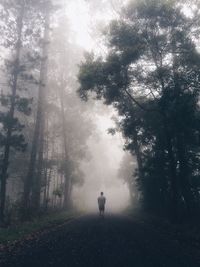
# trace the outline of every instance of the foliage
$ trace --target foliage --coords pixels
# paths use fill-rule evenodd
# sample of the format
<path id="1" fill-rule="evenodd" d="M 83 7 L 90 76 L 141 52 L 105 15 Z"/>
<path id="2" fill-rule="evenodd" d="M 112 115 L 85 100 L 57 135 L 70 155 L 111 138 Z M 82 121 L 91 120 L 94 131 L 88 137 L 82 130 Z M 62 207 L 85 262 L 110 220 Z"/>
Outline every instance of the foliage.
<path id="1" fill-rule="evenodd" d="M 193 212 L 199 204 L 199 162 L 199 145 L 195 141 L 195 137 L 199 131 L 199 106 L 198 102 L 200 90 L 199 68 L 200 56 L 197 50 L 192 34 L 199 24 L 199 20 L 188 17 L 183 11 L 181 6 L 172 1 L 155 1 L 131 2 L 124 11 L 120 19 L 112 22 L 107 30 L 106 35 L 108 47 L 108 54 L 106 58 L 97 58 L 93 55 L 88 55 L 80 67 L 79 78 L 80 86 L 79 93 L 81 98 L 87 100 L 89 92 L 95 92 L 97 99 L 104 99 L 106 104 L 111 104 L 118 110 L 120 117 L 118 127 L 123 133 L 126 139 L 125 147 L 136 155 L 138 164 L 138 184 L 143 196 L 143 202 L 144 206 L 157 212 L 171 212 L 172 217 L 176 217 L 185 210 L 189 213 Z"/>
<path id="2" fill-rule="evenodd" d="M 76 215 L 70 211 L 66 212 L 67 211 L 63 212 L 56 212 L 40 216 L 39 218 L 35 218 L 32 222 L 26 222 L 22 224 L 17 224 L 7 229 L 0 229 L 0 244 L 4 245 L 24 239 L 26 240 L 27 239 L 37 237 L 37 235 L 41 233 L 43 230 L 48 228 L 49 230 L 54 227 L 58 225 L 60 225 L 67 221 L 71 219 Z"/>

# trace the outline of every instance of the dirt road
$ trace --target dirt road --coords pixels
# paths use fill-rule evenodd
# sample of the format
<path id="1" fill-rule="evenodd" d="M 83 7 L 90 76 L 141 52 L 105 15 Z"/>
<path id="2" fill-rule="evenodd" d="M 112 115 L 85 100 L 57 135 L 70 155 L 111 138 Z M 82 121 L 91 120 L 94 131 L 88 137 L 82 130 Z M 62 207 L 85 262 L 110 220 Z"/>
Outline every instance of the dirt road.
<path id="1" fill-rule="evenodd" d="M 7 266 L 20 267 L 44 267 L 48 266 L 63 267 L 158 267 L 162 266 L 177 267 L 200 267 L 199 256 L 200 252 L 198 249 L 190 248 L 173 239 L 147 224 L 126 216 L 118 215 L 107 215 L 104 219 L 96 215 L 87 215 L 73 220 L 33 240 L 28 240 L 15 248 L 10 252 L 1 255 L 1 267 Z"/>

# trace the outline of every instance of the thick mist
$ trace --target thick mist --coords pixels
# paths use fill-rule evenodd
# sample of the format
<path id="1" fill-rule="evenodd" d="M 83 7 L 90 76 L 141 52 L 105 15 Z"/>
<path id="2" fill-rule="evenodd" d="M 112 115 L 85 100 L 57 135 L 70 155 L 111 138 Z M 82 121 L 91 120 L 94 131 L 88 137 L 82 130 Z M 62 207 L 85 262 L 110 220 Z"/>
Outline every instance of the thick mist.
<path id="1" fill-rule="evenodd" d="M 97 211 L 97 199 L 101 191 L 105 193 L 108 212 L 121 211 L 132 203 L 129 180 L 134 179 L 125 176 L 122 167 L 125 155 L 123 148 L 125 141 L 119 133 L 112 135 L 108 133 L 108 129 L 116 127 L 113 116 L 119 117 L 115 109 L 100 101 L 96 101 L 94 94 L 85 102 L 80 93 L 81 84 L 79 77 L 82 64 L 90 53 L 95 57 L 104 57 L 109 52 L 101 35 L 112 19 L 118 16 L 118 11 L 121 1 L 54 1 L 42 2 L 36 3 L 31 1 L 7 2 L 11 4 L 0 3 L 2 37 L 3 41 L 0 45 L 0 73 L 2 77 L 0 102 L 2 147 L 0 151 L 4 164 L 0 188 L 2 198 L 0 207 L 2 222 L 11 213 L 10 221 L 14 220 L 14 217 L 27 219 L 33 211 L 66 210 L 72 207 L 85 211 Z M 15 215 L 15 206 L 20 207 Z M 12 127 L 10 120 L 16 125 Z"/>
<path id="2" fill-rule="evenodd" d="M 113 136 L 107 133 L 108 128 L 115 127 L 114 123 L 112 119 L 113 111 L 111 108 L 106 107 L 102 104 L 99 104 L 94 114 L 94 120 L 96 128 L 94 132 L 90 137 L 87 143 L 90 155 L 90 159 L 88 161 L 82 162 L 81 168 L 84 174 L 84 184 L 80 187 L 74 187 L 72 198 L 75 206 L 80 209 L 86 211 L 97 211 L 97 198 L 101 191 L 103 191 L 107 199 L 106 208 L 107 212 L 114 212 L 121 211 L 129 205 L 130 198 L 127 186 L 123 181 L 118 178 L 118 173 L 121 161 L 124 155 L 122 138 L 120 134 Z"/>
<path id="3" fill-rule="evenodd" d="M 114 212 L 124 210 L 130 203 L 130 196 L 128 186 L 124 179 L 120 179 L 119 174 L 119 170 L 125 153 L 123 149 L 124 140 L 119 133 L 113 136 L 108 133 L 108 128 L 115 127 L 115 122 L 111 119 L 115 112 L 112 108 L 101 103 L 90 101 L 93 102 L 89 105 L 91 108 L 92 118 L 95 128 L 87 141 L 87 147 L 90 156 L 89 159 L 81 161 L 81 170 L 84 174 L 84 182 L 82 186 L 73 186 L 72 198 L 74 206 L 79 209 L 86 211 L 97 211 L 97 198 L 102 190 L 105 194 L 107 201 L 106 208 L 108 212 Z M 112 3 L 104 1 L 79 1 L 75 2 L 70 2 L 66 10 L 70 25 L 74 32 L 74 37 L 78 45 L 82 47 L 86 51 L 92 51 L 96 54 L 101 55 L 106 53 L 104 45 L 100 42 L 99 36 L 101 36 L 102 29 L 108 24 L 111 19 L 118 15 L 117 13 L 118 1 L 113 1 Z"/>
<path id="4" fill-rule="evenodd" d="M 9 0 L 0 0 L 0 160 L 0 266 L 47 266 L 112 267 L 199 266 L 200 234 L 199 230 L 200 216 L 200 33 L 200 1 L 175 0 Z"/>

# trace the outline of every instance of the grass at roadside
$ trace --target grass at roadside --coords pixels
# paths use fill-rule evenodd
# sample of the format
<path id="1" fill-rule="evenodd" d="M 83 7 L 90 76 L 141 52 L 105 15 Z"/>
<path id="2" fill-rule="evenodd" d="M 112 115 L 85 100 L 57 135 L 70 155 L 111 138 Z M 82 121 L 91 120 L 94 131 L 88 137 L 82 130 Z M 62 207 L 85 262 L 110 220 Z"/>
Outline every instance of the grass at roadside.
<path id="1" fill-rule="evenodd" d="M 49 228 L 52 228 L 65 222 L 66 221 L 71 219 L 76 216 L 75 212 L 56 212 L 58 213 L 53 213 L 44 215 L 37 218 L 31 221 L 22 223 L 13 227 L 13 226 L 9 228 L 0 228 L 0 244 L 5 245 L 3 244 L 8 244 L 18 240 L 22 239 L 31 234 L 42 231 Z"/>

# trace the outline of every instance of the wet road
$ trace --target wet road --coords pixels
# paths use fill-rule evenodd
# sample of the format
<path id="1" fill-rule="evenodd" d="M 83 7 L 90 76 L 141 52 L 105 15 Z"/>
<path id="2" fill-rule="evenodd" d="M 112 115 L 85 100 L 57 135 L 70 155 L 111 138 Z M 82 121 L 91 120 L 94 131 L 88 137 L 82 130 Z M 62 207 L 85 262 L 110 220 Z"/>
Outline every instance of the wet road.
<path id="1" fill-rule="evenodd" d="M 189 249 L 175 240 L 171 240 L 168 236 L 162 234 L 143 223 L 125 216 L 109 215 L 103 219 L 96 215 L 89 215 L 80 217 L 69 222 L 49 233 L 44 234 L 36 240 L 32 240 L 28 241 L 9 255 L 6 255 L 6 262 L 2 263 L 1 267 L 5 266 L 22 267 L 44 267 L 48 266 L 63 267 L 156 267 L 165 266 L 174 267 L 178 266 L 183 267 L 199 267 L 200 263 L 198 260 L 198 250 Z"/>

